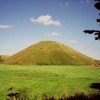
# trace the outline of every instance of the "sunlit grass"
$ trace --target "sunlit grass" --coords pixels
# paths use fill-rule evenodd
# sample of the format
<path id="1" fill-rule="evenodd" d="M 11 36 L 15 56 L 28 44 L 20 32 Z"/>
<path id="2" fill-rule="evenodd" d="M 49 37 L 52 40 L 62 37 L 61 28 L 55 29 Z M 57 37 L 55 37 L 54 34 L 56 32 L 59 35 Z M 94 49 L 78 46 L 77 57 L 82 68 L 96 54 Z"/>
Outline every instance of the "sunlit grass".
<path id="1" fill-rule="evenodd" d="M 7 89 L 11 87 L 13 87 L 16 92 L 19 88 L 20 89 L 26 88 L 29 92 L 30 99 L 35 97 L 33 96 L 42 97 L 40 96 L 46 93 L 50 95 L 57 96 L 55 97 L 63 95 L 64 93 L 71 94 L 75 94 L 73 93 L 82 91 L 86 93 L 86 94 L 89 93 L 96 92 L 88 87 L 91 83 L 100 82 L 100 70 L 99 68 L 95 68 L 87 66 L 51 66 L 29 65 L 31 66 L 23 65 L 5 65 L 1 64 L 0 67 L 0 100 L 5 100 L 6 98 L 7 93 L 8 93 Z"/>

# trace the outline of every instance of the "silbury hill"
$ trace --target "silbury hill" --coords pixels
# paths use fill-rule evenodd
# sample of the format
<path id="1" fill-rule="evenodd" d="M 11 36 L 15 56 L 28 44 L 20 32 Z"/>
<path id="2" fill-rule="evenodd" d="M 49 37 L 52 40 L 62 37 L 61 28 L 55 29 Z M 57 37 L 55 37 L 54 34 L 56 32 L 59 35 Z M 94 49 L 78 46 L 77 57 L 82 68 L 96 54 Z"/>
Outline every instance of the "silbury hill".
<path id="1" fill-rule="evenodd" d="M 18 64 L 31 65 L 33 64 L 36 65 L 34 64 L 39 65 L 90 65 L 94 63 L 94 59 L 91 58 L 83 54 L 82 54 L 79 52 L 65 45 L 55 41 L 43 41 L 38 43 L 37 43 L 23 50 L 12 56 L 6 60 L 5 59 L 4 63 L 9 64 Z"/>

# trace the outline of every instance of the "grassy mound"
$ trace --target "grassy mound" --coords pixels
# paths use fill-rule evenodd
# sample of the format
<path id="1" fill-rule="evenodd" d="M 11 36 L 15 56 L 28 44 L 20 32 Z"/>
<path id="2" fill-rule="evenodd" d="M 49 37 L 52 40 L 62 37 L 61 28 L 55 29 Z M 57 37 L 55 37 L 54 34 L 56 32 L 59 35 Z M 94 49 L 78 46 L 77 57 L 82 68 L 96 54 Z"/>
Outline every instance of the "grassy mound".
<path id="1" fill-rule="evenodd" d="M 65 45 L 58 42 L 52 41 L 44 41 L 37 43 L 27 48 L 12 56 L 8 59 L 5 61 L 4 62 L 4 63 L 9 64 L 31 64 L 46 65 L 89 65 L 94 63 L 94 59 L 91 58 L 86 56 L 87 55 L 84 55 L 77 51 L 67 46 L 65 46 Z"/>

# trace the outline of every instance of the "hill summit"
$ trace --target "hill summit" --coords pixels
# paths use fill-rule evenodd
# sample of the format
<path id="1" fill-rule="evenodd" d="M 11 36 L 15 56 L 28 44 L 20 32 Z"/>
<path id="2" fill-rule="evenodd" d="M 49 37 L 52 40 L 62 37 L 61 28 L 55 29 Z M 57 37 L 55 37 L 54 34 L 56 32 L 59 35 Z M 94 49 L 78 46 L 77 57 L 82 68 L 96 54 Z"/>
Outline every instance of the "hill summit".
<path id="1" fill-rule="evenodd" d="M 94 59 L 91 58 L 85 55 L 84 55 L 77 51 L 65 45 L 55 41 L 43 41 L 38 43 L 37 43 L 27 48 L 12 56 L 11 57 L 4 61 L 4 63 L 9 64 L 24 64 L 28 65 L 32 64 L 43 65 L 89 65 L 94 63 Z"/>

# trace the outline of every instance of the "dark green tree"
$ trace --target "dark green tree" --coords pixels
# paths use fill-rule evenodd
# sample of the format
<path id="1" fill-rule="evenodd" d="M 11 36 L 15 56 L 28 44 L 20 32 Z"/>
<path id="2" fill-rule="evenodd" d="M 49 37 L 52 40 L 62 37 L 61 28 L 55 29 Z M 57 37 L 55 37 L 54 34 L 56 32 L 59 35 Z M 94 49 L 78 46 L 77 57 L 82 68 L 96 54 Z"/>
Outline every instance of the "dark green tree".
<path id="1" fill-rule="evenodd" d="M 83 32 L 90 34 L 94 34 L 95 36 L 95 40 L 100 40 L 100 30 L 84 30 Z M 95 0 L 96 2 L 94 6 L 96 9 L 100 10 L 100 0 Z M 96 19 L 96 22 L 100 23 L 100 19 Z M 100 13 L 99 14 L 100 16 Z"/>

